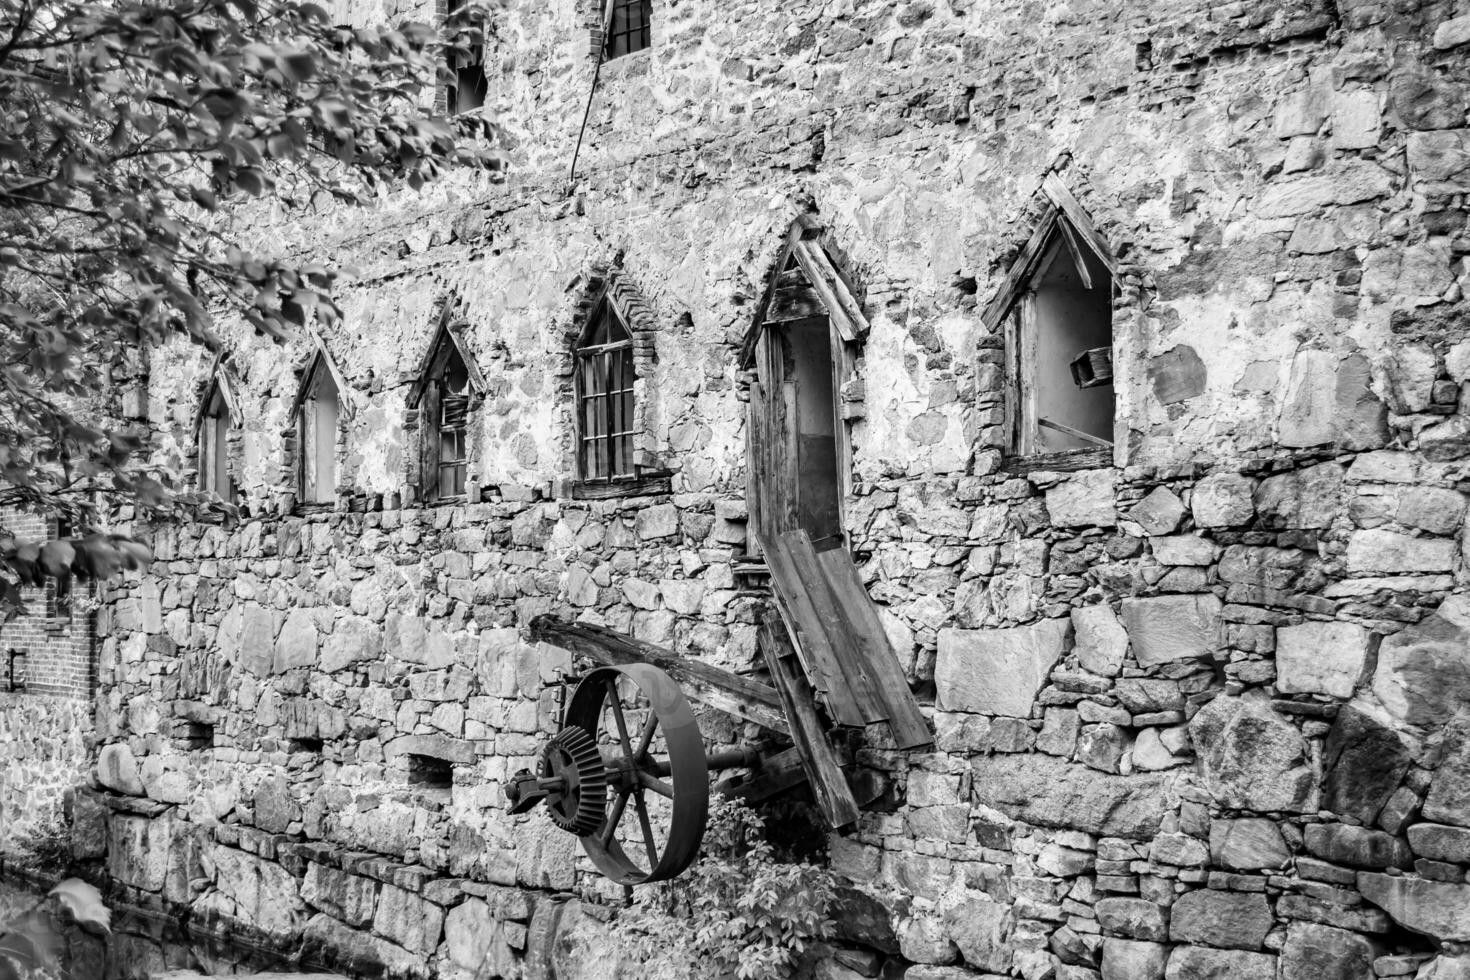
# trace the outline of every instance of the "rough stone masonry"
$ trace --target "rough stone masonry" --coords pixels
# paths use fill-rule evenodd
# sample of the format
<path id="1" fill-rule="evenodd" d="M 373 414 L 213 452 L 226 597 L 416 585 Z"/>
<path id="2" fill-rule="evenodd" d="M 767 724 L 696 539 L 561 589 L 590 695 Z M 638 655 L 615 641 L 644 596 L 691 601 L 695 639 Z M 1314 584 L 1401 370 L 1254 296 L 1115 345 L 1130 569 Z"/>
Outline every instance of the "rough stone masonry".
<path id="1" fill-rule="evenodd" d="M 857 757 L 889 788 L 826 852 L 847 883 L 838 936 L 808 964 L 820 980 L 1024 977 L 1028 980 L 1462 980 L 1470 974 L 1470 632 L 1465 515 L 1470 475 L 1470 338 L 1467 334 L 1470 6 L 1462 0 L 1027 2 L 1020 0 L 653 0 L 651 46 L 603 65 L 573 194 L 565 181 L 590 80 L 600 3 L 512 0 L 499 15 L 486 59 L 491 103 L 513 136 L 505 184 L 463 177 L 362 210 L 255 216 L 259 238 L 356 268 L 342 323 L 322 340 L 341 377 L 334 503 L 297 505 L 298 431 L 289 414 L 315 340 L 278 347 L 239 330 L 219 372 L 192 348 L 165 352 L 151 365 L 150 416 L 159 458 L 189 468 L 205 385 L 224 372 L 240 407 L 228 460 L 248 515 L 237 524 L 145 528 L 159 558 L 148 575 L 116 586 L 100 618 L 92 777 L 71 796 L 78 856 L 103 861 L 120 895 L 358 967 L 449 978 L 606 976 L 571 952 L 595 936 L 618 894 L 542 816 L 508 817 L 499 790 L 549 730 L 562 654 L 522 643 L 519 628 L 546 611 L 601 624 L 736 671 L 755 671 L 755 630 L 770 595 L 747 575 L 747 386 L 740 351 L 794 220 L 807 214 L 872 327 L 849 351 L 841 529 L 937 737 L 932 752 L 897 752 L 875 728 Z M 1048 460 L 1009 452 L 1016 365 L 1005 330 L 984 316 L 1060 188 L 1107 251 L 1112 287 L 1113 448 Z M 578 494 L 575 346 L 589 303 L 612 281 L 635 341 L 635 454 L 652 479 L 601 500 Z M 468 413 L 465 495 L 423 505 L 421 440 L 432 423 L 408 402 L 448 303 L 480 382 Z M 341 2 L 339 17 L 364 24 L 433 11 Z M 409 765 L 427 757 L 450 769 L 450 786 L 425 785 Z M 718 738 L 742 735 L 729 720 L 705 716 Z M 44 733 L 0 724 L 11 746 Z"/>

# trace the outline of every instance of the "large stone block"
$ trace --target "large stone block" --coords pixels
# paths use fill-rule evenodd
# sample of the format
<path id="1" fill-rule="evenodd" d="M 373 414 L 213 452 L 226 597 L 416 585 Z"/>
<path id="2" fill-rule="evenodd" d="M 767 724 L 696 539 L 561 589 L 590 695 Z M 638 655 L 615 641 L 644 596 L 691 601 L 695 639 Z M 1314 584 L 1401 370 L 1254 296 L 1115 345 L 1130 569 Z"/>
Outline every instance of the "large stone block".
<path id="1" fill-rule="evenodd" d="M 170 832 L 172 824 L 167 818 L 155 819 L 132 815 L 114 814 L 108 823 L 107 868 L 110 878 L 145 891 L 159 892 L 163 887 L 168 866 Z"/>
<path id="2" fill-rule="evenodd" d="M 217 890 L 234 903 L 234 919 L 240 924 L 270 937 L 284 940 L 296 938 L 301 929 L 303 908 L 297 879 L 278 864 L 230 847 L 218 846 L 209 854 L 215 870 L 214 879 Z"/>
<path id="3" fill-rule="evenodd" d="M 1122 776 L 1106 774 L 1049 755 L 992 755 L 972 759 L 973 791 L 977 803 L 996 809 L 1015 819 L 1042 826 L 1080 830 L 1095 834 L 1141 839 L 1151 839 L 1158 831 L 1164 813 L 1173 798 L 1174 777 L 1164 774 Z"/>
<path id="4" fill-rule="evenodd" d="M 1405 868 L 1412 862 L 1412 854 L 1403 840 L 1385 832 L 1344 824 L 1311 824 L 1305 830 L 1305 843 L 1309 852 L 1329 862 L 1363 868 L 1379 869 L 1392 867 Z"/>
<path id="5" fill-rule="evenodd" d="M 1131 508 L 1128 513 L 1129 518 L 1138 524 L 1148 535 L 1163 535 L 1170 534 L 1177 529 L 1185 511 L 1184 507 L 1178 496 L 1166 487 L 1157 487 Z"/>
<path id="6" fill-rule="evenodd" d="M 1009 629 L 981 630 L 944 629 L 940 630 L 935 675 L 938 707 L 943 710 L 1021 717 L 1029 717 L 1037 695 L 1063 652 L 1070 625 L 1070 620 L 1058 618 Z"/>
<path id="7" fill-rule="evenodd" d="M 1391 726 L 1389 717 L 1379 708 L 1364 702 L 1354 701 L 1342 707 L 1329 732 L 1323 752 L 1325 772 L 1323 807 L 1335 813 L 1353 817 L 1365 825 L 1374 822 L 1408 770 L 1417 749 L 1413 742 Z"/>
<path id="8" fill-rule="evenodd" d="M 1074 650 L 1083 669 L 1104 676 L 1117 676 L 1121 670 L 1128 646 L 1128 635 L 1110 605 L 1103 604 L 1074 608 L 1070 614 L 1075 637 Z"/>
<path id="9" fill-rule="evenodd" d="M 1470 864 L 1470 828 L 1431 823 L 1419 823 L 1409 827 L 1407 831 L 1410 845 L 1415 854 L 1424 858 L 1452 863 Z"/>
<path id="10" fill-rule="evenodd" d="M 1347 567 L 1351 574 L 1406 574 L 1446 572 L 1453 568 L 1455 553 L 1455 542 L 1448 539 L 1418 537 L 1383 529 L 1364 529 L 1353 532 L 1348 544 Z"/>
<path id="11" fill-rule="evenodd" d="M 410 951 L 425 956 L 431 955 L 437 949 L 443 932 L 444 912 L 439 906 L 410 892 L 392 885 L 383 885 L 373 921 L 374 931 Z"/>
<path id="12" fill-rule="evenodd" d="M 1237 526 L 1249 523 L 1254 516 L 1253 483 L 1249 478 L 1238 474 L 1225 473 L 1202 478 L 1195 486 L 1191 498 L 1191 508 L 1195 523 L 1199 528 L 1215 528 Z"/>
<path id="13" fill-rule="evenodd" d="M 270 674 L 274 660 L 277 627 L 275 613 L 253 602 L 245 604 L 241 622 L 238 647 L 240 667 L 257 677 L 264 678 Z"/>
<path id="14" fill-rule="evenodd" d="M 517 957 L 506 942 L 501 923 L 485 901 L 472 897 L 449 911 L 444 924 L 445 947 L 451 963 L 474 975 L 497 976 L 509 976 L 515 971 Z"/>
<path id="15" fill-rule="evenodd" d="M 1416 183 L 1442 184 L 1452 190 L 1470 190 L 1470 128 L 1429 132 L 1416 132 L 1409 134 L 1407 145 L 1407 157 L 1411 173 Z"/>
<path id="16" fill-rule="evenodd" d="M 1116 938 L 1108 938 L 1103 941 L 1102 950 L 1101 972 L 1102 980 L 1163 980 L 1170 949 L 1168 945 L 1156 942 L 1145 942 Z"/>
<path id="17" fill-rule="evenodd" d="M 1431 778 L 1430 788 L 1425 800 L 1422 812 L 1424 819 L 1461 826 L 1470 827 L 1470 716 L 1460 715 L 1445 733 L 1443 755 Z"/>
<path id="18" fill-rule="evenodd" d="M 1223 806 L 1250 810 L 1303 812 L 1316 809 L 1317 774 L 1312 755 L 1299 728 L 1276 713 L 1262 698 L 1219 696 L 1199 711 L 1189 725 L 1203 784 Z"/>
<path id="19" fill-rule="evenodd" d="M 1178 898 L 1171 908 L 1169 938 L 1174 942 L 1197 943 L 1232 949 L 1260 950 L 1274 922 L 1270 905 L 1265 896 L 1258 893 L 1239 893 L 1204 889 L 1186 893 Z"/>
<path id="20" fill-rule="evenodd" d="M 1116 472 L 1110 468 L 1079 473 L 1047 490 L 1045 499 L 1047 511 L 1052 524 L 1060 527 L 1111 526 L 1116 525 Z"/>
<path id="21" fill-rule="evenodd" d="M 346 616 L 338 619 L 322 643 L 319 667 L 327 673 L 339 671 L 357 663 L 379 661 L 383 653 L 383 630 L 366 617 Z"/>
<path id="22" fill-rule="evenodd" d="M 98 754 L 97 769 L 97 780 L 102 786 L 121 794 L 133 796 L 144 796 L 144 788 L 141 778 L 138 763 L 129 746 L 125 743 L 112 743 L 103 747 Z"/>
<path id="23" fill-rule="evenodd" d="M 1373 964 L 1379 950 L 1375 943 L 1358 933 L 1319 924 L 1303 922 L 1290 922 L 1286 942 L 1281 951 L 1280 980 L 1368 980 L 1374 976 Z"/>
<path id="24" fill-rule="evenodd" d="M 1284 446 L 1303 447 L 1334 443 L 1348 449 L 1372 449 L 1386 444 L 1389 436 L 1386 407 L 1371 389 L 1371 373 L 1369 360 L 1359 353 L 1346 356 L 1324 350 L 1313 349 L 1298 352 L 1293 360 L 1279 419 L 1279 442 Z"/>
<path id="25" fill-rule="evenodd" d="M 1433 615 L 1388 637 L 1382 642 L 1373 681 L 1373 692 L 1396 723 L 1433 731 L 1447 723 L 1462 706 L 1470 702 L 1470 597 L 1452 596 L 1445 599 Z"/>
<path id="26" fill-rule="evenodd" d="M 958 948 L 966 963 L 977 969 L 998 973 L 1006 973 L 1010 969 L 1013 953 L 1013 947 L 1010 939 L 1013 923 L 1010 907 L 981 896 L 969 894 L 957 901 L 947 902 L 942 906 L 945 928 L 950 938 Z"/>
<path id="27" fill-rule="evenodd" d="M 1211 593 L 1123 599 L 1122 616 L 1135 657 L 1142 666 L 1151 666 L 1175 660 L 1209 657 L 1217 648 L 1221 605 L 1219 599 Z"/>
<path id="28" fill-rule="evenodd" d="M 305 608 L 295 608 L 289 612 L 277 639 L 272 669 L 276 674 L 300 667 L 309 667 L 316 664 L 319 639 L 319 634 L 313 610 Z"/>
<path id="29" fill-rule="evenodd" d="M 1285 693 L 1316 693 L 1345 698 L 1351 696 L 1362 673 L 1369 649 L 1369 632 L 1356 623 L 1308 621 L 1297 625 L 1277 627 L 1277 688 Z"/>
<path id="30" fill-rule="evenodd" d="M 1098 923 L 1105 932 L 1132 939 L 1162 942 L 1168 940 L 1168 910 L 1153 902 L 1140 898 L 1110 896 L 1098 900 L 1094 906 Z"/>
<path id="31" fill-rule="evenodd" d="M 1373 872 L 1360 872 L 1357 877 L 1358 889 L 1368 901 L 1381 908 L 1396 922 L 1405 928 L 1441 941 L 1470 942 L 1470 884 L 1445 882 L 1402 876 L 1394 876 Z"/>
<path id="32" fill-rule="evenodd" d="M 1261 482 L 1255 491 L 1255 505 L 1262 524 L 1266 527 L 1284 529 L 1321 529 L 1329 526 L 1342 508 L 1343 467 L 1336 463 L 1322 463 L 1317 465 L 1269 477 Z"/>
<path id="33" fill-rule="evenodd" d="M 1178 946 L 1171 952 L 1166 972 L 1166 980 L 1274 980 L 1277 974 L 1277 957 L 1269 954 L 1232 949 L 1215 949 L 1197 946 Z"/>
<path id="34" fill-rule="evenodd" d="M 1234 820 L 1218 819 L 1211 823 L 1209 840 L 1212 859 L 1220 866 L 1241 871 L 1272 870 L 1282 868 L 1291 857 L 1291 851 L 1275 821 L 1263 818 L 1243 818 Z"/>
<path id="35" fill-rule="evenodd" d="M 379 884 L 371 879 L 355 875 L 314 862 L 309 862 L 302 884 L 302 898 L 308 904 L 356 928 L 367 926 L 373 918 Z"/>

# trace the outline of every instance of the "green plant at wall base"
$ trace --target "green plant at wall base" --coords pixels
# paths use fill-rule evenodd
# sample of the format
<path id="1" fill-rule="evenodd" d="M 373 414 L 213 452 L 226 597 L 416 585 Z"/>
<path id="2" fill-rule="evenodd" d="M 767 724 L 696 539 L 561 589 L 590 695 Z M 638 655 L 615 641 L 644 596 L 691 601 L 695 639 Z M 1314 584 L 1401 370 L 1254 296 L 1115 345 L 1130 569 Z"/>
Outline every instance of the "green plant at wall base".
<path id="1" fill-rule="evenodd" d="M 17 852 L 16 857 L 20 864 L 43 872 L 55 874 L 63 872 L 70 866 L 72 860 L 71 845 L 71 832 L 59 809 L 54 808 L 48 815 L 37 821 L 33 828 L 16 839 Z"/>
<path id="2" fill-rule="evenodd" d="M 766 835 L 763 817 L 737 801 L 719 800 L 713 802 L 701 858 L 679 879 L 638 890 L 633 904 L 620 912 L 611 929 L 619 960 L 637 965 L 633 975 L 650 980 L 728 980 L 782 980 L 793 976 L 803 951 L 831 934 L 834 924 L 830 916 L 836 881 L 830 871 L 810 864 L 778 862 Z"/>

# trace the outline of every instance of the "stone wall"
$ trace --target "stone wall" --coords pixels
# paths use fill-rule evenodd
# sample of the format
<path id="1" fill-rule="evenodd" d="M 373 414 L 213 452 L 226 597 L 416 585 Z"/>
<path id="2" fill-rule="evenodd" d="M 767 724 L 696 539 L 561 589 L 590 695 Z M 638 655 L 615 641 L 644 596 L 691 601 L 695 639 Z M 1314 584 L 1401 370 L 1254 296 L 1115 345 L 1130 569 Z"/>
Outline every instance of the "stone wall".
<path id="1" fill-rule="evenodd" d="M 873 729 L 858 759 L 890 787 L 853 830 L 830 837 L 829 863 L 850 881 L 840 935 L 814 970 L 828 980 L 906 971 L 907 980 L 1450 977 L 1469 971 L 1470 677 L 1464 555 L 1470 346 L 1464 339 L 1467 15 L 1453 4 L 749 3 L 655 3 L 654 48 L 605 67 L 573 197 L 562 186 L 588 84 L 586 3 L 511 4 L 497 29 L 492 90 L 515 136 L 508 181 L 493 188 L 462 177 L 364 213 L 324 209 L 307 222 L 257 215 L 258 234 L 356 266 L 341 327 L 324 337 L 351 388 L 339 443 L 339 504 L 330 514 L 290 514 L 285 416 L 308 342 L 275 346 L 227 328 L 246 418 L 238 466 L 251 517 L 240 525 L 159 529 L 153 571 L 116 589 L 101 648 L 99 791 L 78 802 L 86 844 L 127 894 L 351 963 L 469 976 L 546 976 L 561 935 L 595 930 L 610 891 L 544 818 L 504 815 L 498 789 L 546 733 L 561 656 L 522 644 L 516 630 L 541 611 L 598 622 L 736 670 L 752 670 L 752 630 L 766 597 L 735 580 L 745 532 L 744 406 L 737 352 L 787 227 L 812 210 L 873 326 L 854 368 L 867 393 L 865 418 L 852 424 L 853 489 L 843 508 L 851 548 L 937 735 L 932 753 L 898 753 Z M 1118 261 L 1114 353 L 1120 438 L 1112 466 L 1073 472 L 1003 461 L 1001 341 L 979 319 L 1037 218 L 1045 174 L 1070 187 Z M 615 265 L 646 302 L 653 350 L 640 364 L 641 450 L 672 474 L 669 494 L 575 502 L 569 334 L 593 283 Z M 470 503 L 408 509 L 414 452 L 405 398 L 444 301 L 453 296 L 488 391 L 472 422 Z M 151 411 L 160 458 L 185 465 L 204 359 L 180 349 L 153 364 Z M 442 759 L 455 773 L 448 791 L 415 782 L 410 756 Z M 742 734 L 706 715 L 717 741 Z"/>

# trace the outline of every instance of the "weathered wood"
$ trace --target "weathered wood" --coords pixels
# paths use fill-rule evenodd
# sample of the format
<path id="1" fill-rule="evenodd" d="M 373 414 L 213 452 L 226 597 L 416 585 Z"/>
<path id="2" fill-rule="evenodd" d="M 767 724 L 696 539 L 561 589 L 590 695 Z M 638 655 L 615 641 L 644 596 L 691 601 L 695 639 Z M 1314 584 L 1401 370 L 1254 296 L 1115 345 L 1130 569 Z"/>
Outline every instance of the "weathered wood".
<path id="1" fill-rule="evenodd" d="M 812 684 L 825 698 L 829 712 L 840 725 L 862 726 L 867 723 L 848 690 L 839 665 L 837 655 L 791 558 L 778 536 L 762 542 L 779 611 L 796 643 L 796 647 Z"/>
<path id="2" fill-rule="evenodd" d="M 844 547 L 819 553 L 816 559 L 836 601 L 838 620 L 848 625 L 847 633 L 854 641 L 850 659 L 861 664 L 873 684 L 898 747 L 908 749 L 932 744 L 933 737 L 913 695 L 898 659 L 883 627 L 877 608 L 868 594 L 849 552 Z"/>
<path id="3" fill-rule="evenodd" d="M 817 616 L 815 627 L 824 631 L 831 649 L 835 652 L 837 668 L 848 695 L 854 703 L 864 723 L 872 723 L 888 719 L 888 710 L 878 691 L 878 685 L 871 673 L 867 657 L 860 654 L 863 642 L 855 623 L 839 601 L 814 543 L 805 530 L 798 528 L 778 535 L 781 546 L 792 562 L 797 581 L 809 600 Z M 824 555 L 834 552 L 846 555 L 841 539 L 822 541 Z"/>
<path id="4" fill-rule="evenodd" d="M 1092 279 L 1085 256 L 1069 221 L 1058 221 L 1058 226 L 1063 240 L 1072 262 L 1084 289 L 1091 290 L 1093 286 Z"/>
<path id="5" fill-rule="evenodd" d="M 560 647 L 601 664 L 618 665 L 645 663 L 659 667 L 674 679 L 688 697 L 708 706 L 788 736 L 790 731 L 779 695 L 770 687 L 657 646 L 598 626 L 566 622 L 544 614 L 532 620 L 528 629 L 529 639 Z"/>
<path id="6" fill-rule="evenodd" d="M 781 322 L 819 317 L 825 318 L 826 312 L 818 292 L 804 282 L 797 286 L 777 289 L 768 313 L 767 324 L 772 325 Z"/>
<path id="7" fill-rule="evenodd" d="M 783 703 L 794 743 L 800 754 L 803 767 L 818 805 L 833 829 L 856 821 L 860 811 L 849 787 L 839 761 L 831 746 L 809 690 L 796 665 L 796 657 L 785 626 L 780 619 L 768 613 L 758 632 L 758 642 L 777 692 Z"/>
<path id="8" fill-rule="evenodd" d="M 794 745 L 784 751 L 761 759 L 758 767 L 747 771 L 738 771 L 721 778 L 712 788 L 713 793 L 727 797 L 757 802 L 808 781 L 804 763 L 799 749 Z"/>
<path id="9" fill-rule="evenodd" d="M 1110 274 L 1116 275 L 1117 263 L 1106 243 L 1095 229 L 1090 217 L 1065 184 L 1055 173 L 1049 173 L 1043 181 L 1042 189 L 1052 204 L 1064 214 L 1074 230 L 1107 268 Z"/>
<path id="10" fill-rule="evenodd" d="M 819 244 L 814 241 L 802 241 L 795 246 L 793 254 L 810 284 L 826 308 L 833 325 L 845 341 L 851 343 L 867 333 L 869 325 L 865 315 Z"/>
<path id="11" fill-rule="evenodd" d="M 1007 456 L 1002 459 L 1001 469 L 1007 473 L 1022 474 L 1044 471 L 1071 472 L 1113 466 L 1113 449 L 1099 448 L 1061 451 L 1023 456 Z"/>
<path id="12" fill-rule="evenodd" d="M 1037 420 L 1039 425 L 1060 432 L 1096 446 L 1111 448 L 1113 443 L 1083 431 L 1043 417 Z"/>
<path id="13" fill-rule="evenodd" d="M 671 493 L 671 478 L 667 473 L 657 475 L 642 475 L 632 480 L 581 482 L 573 484 L 571 488 L 572 499 L 587 500 L 606 499 L 618 497 L 641 496 Z"/>
<path id="14" fill-rule="evenodd" d="M 1031 272 L 1044 254 L 1055 228 L 1058 212 L 1054 206 L 1048 208 L 1027 243 L 1011 266 L 1004 280 L 983 312 L 981 318 L 985 326 L 993 331 L 1003 318 L 1011 309 L 1027 287 Z"/>

